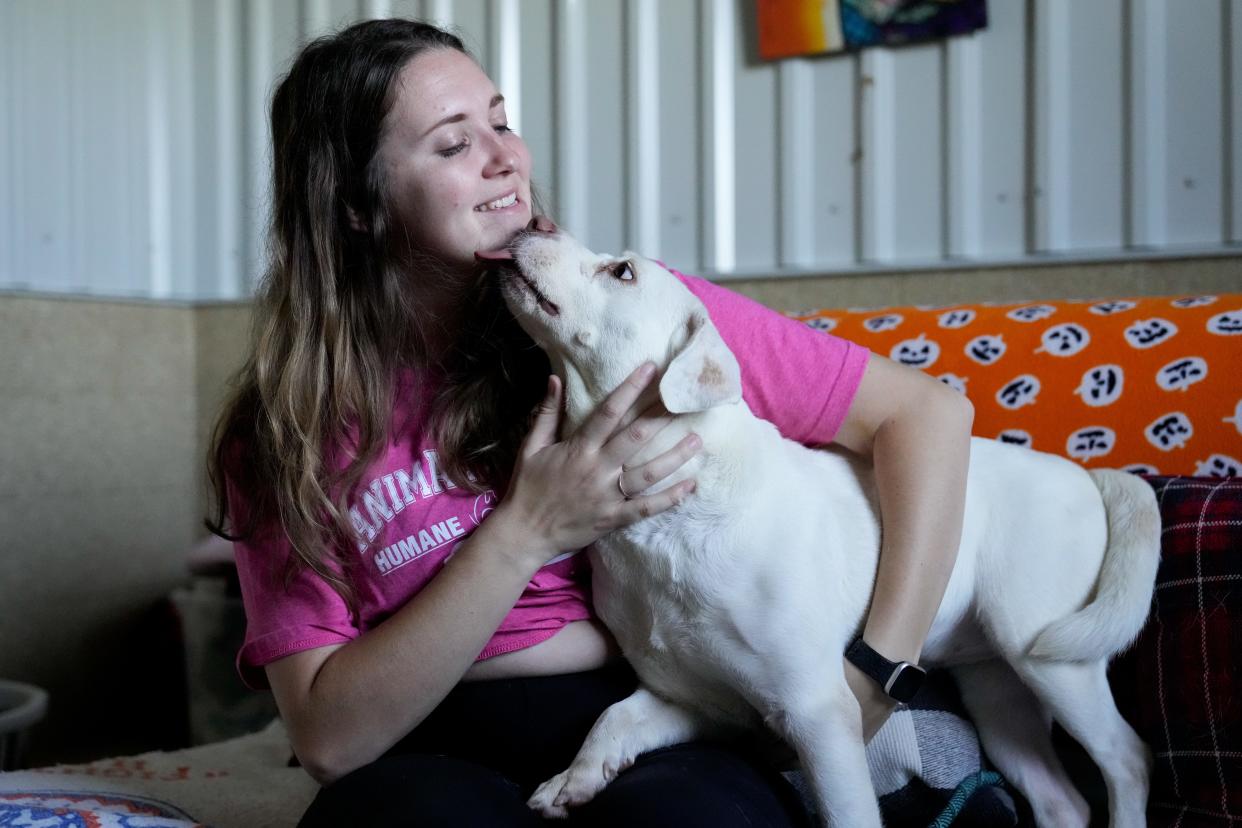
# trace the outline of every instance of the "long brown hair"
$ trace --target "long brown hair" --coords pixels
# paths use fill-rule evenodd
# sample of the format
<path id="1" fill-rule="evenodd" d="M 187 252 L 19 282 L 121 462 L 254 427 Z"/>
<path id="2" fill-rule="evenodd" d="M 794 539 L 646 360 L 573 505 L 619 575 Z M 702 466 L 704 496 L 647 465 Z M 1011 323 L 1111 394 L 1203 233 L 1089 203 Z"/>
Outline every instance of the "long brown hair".
<path id="1" fill-rule="evenodd" d="M 394 225 L 377 154 L 385 118 L 393 103 L 395 79 L 410 59 L 427 49 L 450 48 L 469 54 L 457 37 L 436 27 L 406 19 L 363 22 L 306 45 L 276 89 L 271 109 L 273 148 L 273 200 L 268 239 L 268 265 L 255 299 L 251 348 L 216 423 L 207 462 L 215 503 L 207 528 L 231 540 L 282 532 L 293 548 L 292 570 L 307 566 L 330 584 L 356 612 L 356 595 L 349 576 L 353 533 L 346 514 L 346 500 L 389 439 L 397 373 L 404 367 L 425 365 L 428 355 L 425 332 L 438 322 L 421 309 L 408 288 L 411 278 L 437 278 L 433 260 L 394 254 Z M 435 402 L 437 429 L 449 474 L 472 488 L 493 484 L 507 473 L 520 436 L 511 423 L 516 405 L 532 397 L 527 378 L 546 371 L 546 362 L 505 312 L 494 287 L 481 274 L 477 308 L 444 370 L 451 379 Z M 243 508 L 230 515 L 228 488 L 233 487 Z M 513 368 L 516 362 L 534 366 L 533 370 Z"/>

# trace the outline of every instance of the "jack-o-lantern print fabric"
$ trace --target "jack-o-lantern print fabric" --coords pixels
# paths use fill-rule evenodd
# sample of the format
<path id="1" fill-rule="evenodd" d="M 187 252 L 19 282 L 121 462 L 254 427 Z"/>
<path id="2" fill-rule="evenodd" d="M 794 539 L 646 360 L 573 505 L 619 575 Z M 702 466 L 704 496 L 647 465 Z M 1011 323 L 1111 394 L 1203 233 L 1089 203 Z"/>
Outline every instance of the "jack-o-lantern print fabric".
<path id="1" fill-rule="evenodd" d="M 974 433 L 1077 459 L 1085 466 L 1124 468 L 1145 473 L 1242 476 L 1242 294 L 1203 296 L 981 304 L 811 311 L 793 315 L 813 327 L 852 340 L 896 361 L 919 368 L 969 396 L 975 408 Z"/>

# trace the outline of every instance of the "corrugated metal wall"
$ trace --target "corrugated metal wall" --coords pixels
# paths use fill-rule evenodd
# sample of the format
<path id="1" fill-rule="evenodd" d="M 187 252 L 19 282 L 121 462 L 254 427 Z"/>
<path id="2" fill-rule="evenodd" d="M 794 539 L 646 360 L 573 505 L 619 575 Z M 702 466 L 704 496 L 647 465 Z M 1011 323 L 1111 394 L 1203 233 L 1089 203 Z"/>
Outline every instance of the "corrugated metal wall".
<path id="1" fill-rule="evenodd" d="M 977 36 L 893 50 L 765 64 L 756 61 L 752 0 L 5 0 L 0 7 L 0 288 L 160 298 L 215 299 L 244 297 L 261 265 L 262 210 L 266 197 L 266 106 L 273 82 L 301 42 L 355 19 L 393 14 L 424 17 L 457 27 L 494 77 L 536 159 L 536 175 L 558 220 L 600 251 L 634 247 L 690 271 L 722 276 L 837 271 L 886 264 L 917 266 L 959 260 L 1008 262 L 1044 256 L 1212 252 L 1242 242 L 1242 54 L 1242 0 L 991 0 L 991 26 Z"/>

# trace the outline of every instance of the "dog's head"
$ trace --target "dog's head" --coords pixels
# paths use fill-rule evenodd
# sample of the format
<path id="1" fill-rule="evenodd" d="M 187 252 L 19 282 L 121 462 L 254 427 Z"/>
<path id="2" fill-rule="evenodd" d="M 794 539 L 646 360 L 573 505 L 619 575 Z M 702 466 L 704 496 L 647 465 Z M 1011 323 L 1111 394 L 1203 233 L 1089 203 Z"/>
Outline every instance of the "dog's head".
<path id="1" fill-rule="evenodd" d="M 542 218 L 515 239 L 507 250 L 478 255 L 498 271 L 503 296 L 519 324 L 545 351 L 566 384 L 567 407 L 571 423 L 577 423 L 640 364 L 651 359 L 662 372 L 658 393 L 667 410 L 678 413 L 698 411 L 741 400 L 740 367 L 712 324 L 702 303 L 671 273 L 656 262 L 631 253 L 616 256 L 595 254 Z"/>

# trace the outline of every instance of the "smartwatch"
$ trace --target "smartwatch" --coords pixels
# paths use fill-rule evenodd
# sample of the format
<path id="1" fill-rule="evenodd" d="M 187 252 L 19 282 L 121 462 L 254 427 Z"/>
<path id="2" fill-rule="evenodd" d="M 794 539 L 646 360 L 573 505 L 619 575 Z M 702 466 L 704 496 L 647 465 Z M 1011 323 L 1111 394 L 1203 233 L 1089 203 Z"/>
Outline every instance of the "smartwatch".
<path id="1" fill-rule="evenodd" d="M 850 645 L 845 654 L 846 658 L 868 676 L 879 684 L 888 696 L 901 703 L 908 703 L 917 693 L 922 686 L 927 672 L 917 665 L 905 661 L 894 662 L 887 659 L 868 645 L 860 636 Z"/>

